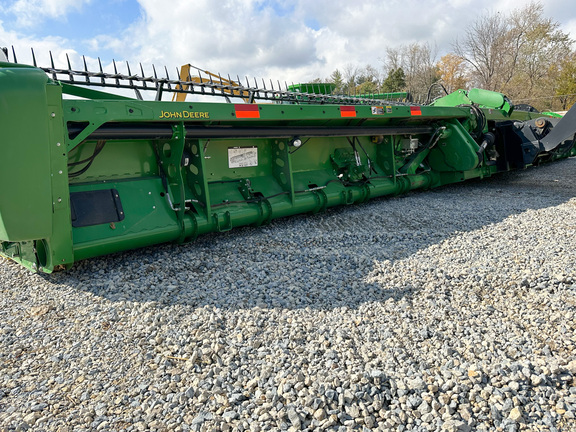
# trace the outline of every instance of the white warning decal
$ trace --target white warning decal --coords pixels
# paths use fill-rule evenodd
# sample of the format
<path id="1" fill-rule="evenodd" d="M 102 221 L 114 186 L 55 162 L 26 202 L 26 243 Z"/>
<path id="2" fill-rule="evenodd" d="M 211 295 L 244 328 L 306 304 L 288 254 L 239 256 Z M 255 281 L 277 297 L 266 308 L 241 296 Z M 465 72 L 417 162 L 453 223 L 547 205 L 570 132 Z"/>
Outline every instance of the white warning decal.
<path id="1" fill-rule="evenodd" d="M 229 168 L 253 167 L 258 165 L 258 156 L 257 147 L 253 146 L 254 147 L 232 147 L 228 148 L 228 162 Z"/>

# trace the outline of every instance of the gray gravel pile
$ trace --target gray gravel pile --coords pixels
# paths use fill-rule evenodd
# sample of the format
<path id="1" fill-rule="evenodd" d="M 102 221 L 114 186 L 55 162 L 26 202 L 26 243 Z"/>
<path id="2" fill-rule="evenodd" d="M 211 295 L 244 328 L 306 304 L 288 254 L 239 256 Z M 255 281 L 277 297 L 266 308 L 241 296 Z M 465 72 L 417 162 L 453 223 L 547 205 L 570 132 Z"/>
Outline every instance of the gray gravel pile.
<path id="1" fill-rule="evenodd" d="M 47 276 L 33 275 L 7 260 L 0 260 L 0 431 L 166 431 L 369 430 L 400 431 L 576 431 L 576 158 L 542 167 L 397 198 L 377 200 L 360 206 L 334 209 L 322 215 L 293 217 L 261 228 L 241 228 L 226 234 L 204 236 L 189 246 L 166 245 L 80 262 L 72 270 Z"/>

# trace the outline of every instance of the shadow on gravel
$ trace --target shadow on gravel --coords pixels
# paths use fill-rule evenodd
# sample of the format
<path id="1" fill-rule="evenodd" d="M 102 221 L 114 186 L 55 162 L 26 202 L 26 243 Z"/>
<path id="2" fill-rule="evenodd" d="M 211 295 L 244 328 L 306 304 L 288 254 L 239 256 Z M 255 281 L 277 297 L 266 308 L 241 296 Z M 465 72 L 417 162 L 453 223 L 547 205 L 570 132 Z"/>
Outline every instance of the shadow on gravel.
<path id="1" fill-rule="evenodd" d="M 382 302 L 392 298 L 398 300 L 411 294 L 414 288 L 394 284 L 384 287 L 379 284 L 365 282 L 377 263 L 394 262 L 412 256 L 417 251 L 439 243 L 459 233 L 473 231 L 502 221 L 508 217 L 529 210 L 557 206 L 576 196 L 576 157 L 541 167 L 501 175 L 485 180 L 471 181 L 430 191 L 416 192 L 403 197 L 374 200 L 363 205 L 332 209 L 321 215 L 296 217 L 274 221 L 269 226 L 258 228 L 240 228 L 229 233 L 205 235 L 193 243 L 181 246 L 165 245 L 79 262 L 69 271 L 46 276 L 51 283 L 69 286 L 111 301 L 154 302 L 161 308 L 176 305 L 192 308 L 203 307 L 234 309 L 257 307 L 324 310 L 342 307 L 357 308 L 367 302 Z"/>

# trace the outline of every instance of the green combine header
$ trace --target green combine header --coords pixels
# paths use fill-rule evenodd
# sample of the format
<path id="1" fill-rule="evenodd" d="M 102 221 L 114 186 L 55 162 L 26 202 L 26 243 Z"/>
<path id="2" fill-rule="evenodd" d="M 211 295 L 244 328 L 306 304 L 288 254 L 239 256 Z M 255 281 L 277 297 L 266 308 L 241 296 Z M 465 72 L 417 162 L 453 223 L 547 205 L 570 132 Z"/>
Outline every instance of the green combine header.
<path id="1" fill-rule="evenodd" d="M 113 73 L 67 68 L 17 64 L 14 60 L 0 62 L 0 253 L 35 271 L 52 272 L 56 267 L 70 267 L 75 261 L 165 242 L 188 242 L 205 233 L 227 231 L 237 226 L 267 224 L 273 219 L 301 213 L 319 213 L 333 206 L 361 203 L 373 198 L 479 178 L 575 155 L 576 107 L 560 119 L 529 112 L 514 111 L 512 104 L 501 94 L 480 90 L 460 91 L 426 107 L 363 97 L 333 95 L 271 85 L 219 79 L 184 80 L 141 73 L 119 73 L 115 64 Z M 221 102 L 175 102 L 162 100 L 166 93 L 222 96 Z M 132 98 L 102 89 L 130 89 L 136 95 Z M 152 93 L 149 101 L 142 98 L 144 92 Z"/>

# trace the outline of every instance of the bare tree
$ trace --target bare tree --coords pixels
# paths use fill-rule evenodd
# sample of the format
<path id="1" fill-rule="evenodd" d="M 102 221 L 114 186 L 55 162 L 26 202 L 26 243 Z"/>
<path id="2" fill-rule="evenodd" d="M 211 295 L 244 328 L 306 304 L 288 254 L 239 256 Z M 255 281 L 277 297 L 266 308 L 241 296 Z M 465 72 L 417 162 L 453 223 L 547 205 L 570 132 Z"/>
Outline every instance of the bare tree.
<path id="1" fill-rule="evenodd" d="M 386 48 L 386 59 L 382 62 L 384 62 L 384 71 L 388 73 L 393 70 L 398 70 L 396 69 L 402 68 L 401 52 L 399 48 Z"/>
<path id="2" fill-rule="evenodd" d="M 542 17 L 543 9 L 541 4 L 532 3 L 523 10 L 515 11 L 511 16 L 513 27 L 518 33 L 522 32 L 521 43 L 519 43 L 517 69 L 514 76 L 505 88 L 506 92 L 516 97 L 528 98 L 533 97 L 542 97 L 553 92 L 554 83 L 559 77 L 559 64 L 561 60 L 570 56 L 571 48 L 571 41 L 568 35 L 559 30 L 559 24 L 550 19 Z"/>
<path id="3" fill-rule="evenodd" d="M 453 44 L 455 54 L 463 59 L 468 67 L 468 78 L 471 86 L 475 86 L 504 93 L 516 100 L 527 103 L 554 93 L 554 83 L 559 77 L 558 65 L 561 59 L 566 58 L 571 52 L 571 41 L 568 35 L 559 30 L 559 24 L 548 18 L 543 17 L 543 5 L 538 2 L 532 2 L 508 15 L 497 13 L 480 17 L 470 28 L 463 39 Z"/>
<path id="4" fill-rule="evenodd" d="M 352 94 L 356 93 L 356 82 L 359 71 L 359 67 L 349 63 L 344 66 L 342 75 L 343 81 L 343 89 L 345 93 Z"/>
<path id="5" fill-rule="evenodd" d="M 421 101 L 425 100 L 430 86 L 439 79 L 436 63 L 437 48 L 431 46 L 427 43 L 414 43 L 409 45 L 403 45 L 397 48 L 387 49 L 387 60 L 385 68 L 388 70 L 388 76 L 393 71 L 401 69 L 404 73 L 404 77 L 406 85 L 406 89 L 415 99 Z"/>
<path id="6" fill-rule="evenodd" d="M 469 66 L 471 85 L 490 90 L 497 90 L 502 86 L 503 76 L 509 75 L 509 71 L 505 71 L 507 64 L 508 68 L 511 63 L 509 58 L 510 54 L 508 37 L 509 25 L 506 19 L 498 12 L 492 15 L 480 17 L 467 31 L 463 41 L 456 41 L 453 46 L 455 54 L 464 59 Z"/>

